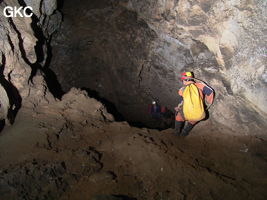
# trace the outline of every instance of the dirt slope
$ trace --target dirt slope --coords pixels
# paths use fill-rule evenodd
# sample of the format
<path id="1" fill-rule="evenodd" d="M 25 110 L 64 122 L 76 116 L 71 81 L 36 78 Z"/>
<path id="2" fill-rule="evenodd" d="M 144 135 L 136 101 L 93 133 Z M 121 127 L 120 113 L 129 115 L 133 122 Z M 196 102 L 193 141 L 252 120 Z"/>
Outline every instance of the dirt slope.
<path id="1" fill-rule="evenodd" d="M 23 107 L 20 111 L 14 125 L 3 130 L 0 135 L 0 189 L 1 199 L 28 199 L 93 200 L 126 199 L 151 200 L 210 199 L 252 199 L 267 200 L 267 156 L 266 141 L 259 137 L 239 137 L 226 134 L 227 130 L 218 128 L 206 129 L 213 124 L 208 121 L 198 125 L 187 138 L 179 138 L 174 135 L 172 129 L 161 131 L 135 128 L 130 126 L 125 122 L 115 122 L 100 103 L 87 97 L 82 91 L 73 90 L 64 96 L 62 101 L 55 102 L 51 105 L 40 105 L 32 109 Z"/>

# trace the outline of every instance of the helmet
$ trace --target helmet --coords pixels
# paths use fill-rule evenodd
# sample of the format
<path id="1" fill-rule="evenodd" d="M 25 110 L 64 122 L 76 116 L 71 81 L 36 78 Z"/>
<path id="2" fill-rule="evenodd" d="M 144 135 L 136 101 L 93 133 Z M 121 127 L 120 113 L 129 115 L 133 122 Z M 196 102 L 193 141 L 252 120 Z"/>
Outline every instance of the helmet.
<path id="1" fill-rule="evenodd" d="M 155 103 L 156 105 L 156 101 L 152 101 L 153 106 Z"/>
<path id="2" fill-rule="evenodd" d="M 182 75 L 181 80 L 185 80 L 189 78 L 193 78 L 193 76 L 191 72 L 186 72 L 182 73 Z"/>

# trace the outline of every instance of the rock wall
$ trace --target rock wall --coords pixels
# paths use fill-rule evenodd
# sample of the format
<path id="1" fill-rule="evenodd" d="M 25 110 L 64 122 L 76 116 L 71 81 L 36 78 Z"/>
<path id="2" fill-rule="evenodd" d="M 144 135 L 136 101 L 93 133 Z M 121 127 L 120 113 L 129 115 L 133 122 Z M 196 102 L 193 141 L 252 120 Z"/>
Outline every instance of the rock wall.
<path id="1" fill-rule="evenodd" d="M 64 22 L 55 40 L 52 41 L 54 58 L 51 66 L 55 71 L 65 91 L 73 86 L 89 88 L 96 91 L 102 96 L 112 101 L 127 120 L 148 122 L 147 104 L 153 99 L 157 100 L 161 105 L 167 105 L 171 110 L 177 103 L 177 91 L 181 84 L 178 76 L 182 71 L 189 70 L 194 72 L 196 77 L 208 82 L 216 90 L 216 100 L 214 105 L 211 109 L 211 119 L 215 124 L 220 123 L 230 128 L 237 134 L 256 134 L 264 129 L 267 112 L 266 73 L 266 30 L 263 24 L 266 19 L 266 1 L 231 1 L 201 0 L 196 1 L 184 0 L 155 1 L 141 0 L 108 1 L 104 0 L 89 2 L 81 0 L 77 2 L 65 1 L 63 9 L 64 17 Z"/>
<path id="2" fill-rule="evenodd" d="M 60 14 L 56 10 L 57 0 L 38 1 L 24 0 L 26 1 L 10 0 L 5 0 L 0 2 L 0 47 L 1 83 L 8 95 L 11 110 L 14 116 L 22 104 L 26 106 L 33 106 L 46 99 L 54 99 L 51 94 L 47 90 L 47 85 L 44 79 L 44 69 L 46 66 L 48 58 L 48 43 L 51 35 L 59 25 L 61 21 Z M 7 6 L 15 7 L 26 6 L 31 6 L 33 9 L 33 15 L 31 18 L 27 17 L 8 17 L 4 16 L 4 8 Z M 5 110 L 9 109 L 9 105 L 4 105 Z M 1 95 L 1 103 L 6 102 Z"/>
<path id="3" fill-rule="evenodd" d="M 217 94 L 217 99 L 213 113 L 213 119 L 218 122 L 222 123 L 235 130 L 241 130 L 246 133 L 251 132 L 258 126 L 262 126 L 260 118 L 265 117 L 267 112 L 266 105 L 266 86 L 266 31 L 263 25 L 266 18 L 266 1 L 204 1 L 163 1 L 159 0 L 153 3 L 149 3 L 149 1 L 128 1 L 127 8 L 134 10 L 151 25 L 152 29 L 156 30 L 162 35 L 167 35 L 184 45 L 190 52 L 192 62 L 185 66 L 185 69 L 194 71 L 196 76 L 201 78 L 209 83 L 214 87 Z M 176 60 L 174 72 L 184 68 L 180 68 Z M 168 60 L 172 60 L 171 57 L 163 56 Z M 165 52 L 167 48 L 162 48 Z M 253 112 L 255 109 L 258 113 Z"/>
<path id="4" fill-rule="evenodd" d="M 21 104 L 33 107 L 43 101 L 47 102 L 54 101 L 46 83 L 50 66 L 55 71 L 64 90 L 68 91 L 72 86 L 84 88 L 96 93 L 114 103 L 118 110 L 128 121 L 139 121 L 149 124 L 150 117 L 147 111 L 147 106 L 152 100 L 156 100 L 161 104 L 172 110 L 177 103 L 177 91 L 180 86 L 179 75 L 182 71 L 193 71 L 197 77 L 209 83 L 216 90 L 216 100 L 214 105 L 211 109 L 211 119 L 214 124 L 223 124 L 238 134 L 257 134 L 264 130 L 267 112 L 266 89 L 267 82 L 266 59 L 266 31 L 263 25 L 266 20 L 266 1 L 224 1 L 208 0 L 191 1 L 187 0 L 153 1 L 129 0 L 109 1 L 105 0 L 91 1 L 80 0 L 76 2 L 66 0 L 63 7 L 64 21 L 59 31 L 62 16 L 57 9 L 57 0 L 35 1 L 27 0 L 23 1 L 11 0 L 6 0 L 0 2 L 0 30 L 1 54 L 0 59 L 2 74 L 1 83 L 7 92 L 9 102 L 2 99 L 2 103 L 6 110 L 11 109 L 18 110 Z M 3 10 L 6 5 L 13 6 L 32 6 L 34 14 L 32 18 L 19 17 L 7 18 L 3 15 Z M 50 47 L 52 35 L 56 36 L 52 41 L 52 53 Z"/>

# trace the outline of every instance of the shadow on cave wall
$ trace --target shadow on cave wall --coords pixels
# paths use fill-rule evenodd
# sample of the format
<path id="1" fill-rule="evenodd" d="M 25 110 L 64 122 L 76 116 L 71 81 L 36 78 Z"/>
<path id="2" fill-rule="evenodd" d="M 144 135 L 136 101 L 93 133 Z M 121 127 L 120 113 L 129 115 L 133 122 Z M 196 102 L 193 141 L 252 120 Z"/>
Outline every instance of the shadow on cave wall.
<path id="1" fill-rule="evenodd" d="M 1 120 L 0 123 L 0 130 L 1 132 L 5 125 L 7 123 L 13 124 L 15 121 L 16 116 L 20 108 L 21 108 L 22 98 L 20 95 L 18 90 L 10 81 L 10 76 L 8 76 L 8 78 L 9 80 L 6 80 L 4 74 L 3 74 L 5 67 L 6 63 L 6 59 L 4 55 L 2 53 L 2 65 L 0 68 L 1 69 L 0 74 L 0 83 L 5 90 L 7 94 L 9 102 L 9 108 L 7 112 L 7 116 L 6 116 L 9 121 L 9 122 L 4 121 L 6 120 Z M 0 101 L 1 104 L 0 105 L 2 110 L 2 104 Z"/>
<path id="2" fill-rule="evenodd" d="M 64 1 L 66 0 L 57 0 L 57 6 L 58 10 L 62 10 L 62 9 L 64 5 Z"/>
<path id="3" fill-rule="evenodd" d="M 16 27 L 11 19 L 10 18 L 10 23 L 18 35 L 19 41 L 19 46 L 22 56 L 24 60 L 31 68 L 32 69 L 31 74 L 28 80 L 28 82 L 32 82 L 33 77 L 37 74 L 38 70 L 42 71 L 44 74 L 44 78 L 50 91 L 55 98 L 61 99 L 64 93 L 60 85 L 54 72 L 49 68 L 52 56 L 52 53 L 50 43 L 50 39 L 52 38 L 47 39 L 44 35 L 42 29 L 38 26 L 39 20 L 37 16 L 33 13 L 31 26 L 34 32 L 34 36 L 38 39 L 35 46 L 35 50 L 37 58 L 36 62 L 35 63 L 31 63 L 27 57 L 26 54 L 23 44 L 23 40 L 20 33 Z M 47 47 L 47 52 L 46 61 L 43 49 L 43 48 L 44 45 L 48 46 Z M 22 0 L 18 0 L 20 5 L 22 6 L 26 6 L 26 3 Z M 43 65 L 42 63 L 45 59 L 45 63 Z"/>
<path id="4" fill-rule="evenodd" d="M 89 97 L 93 98 L 97 100 L 103 104 L 106 108 L 109 113 L 113 115 L 114 119 L 117 121 L 125 121 L 125 119 L 122 114 L 119 113 L 115 105 L 110 101 L 102 97 L 100 97 L 99 93 L 89 88 L 86 88 L 85 87 L 81 88 L 81 89 L 86 91 Z"/>
<path id="5" fill-rule="evenodd" d="M 35 36 L 38 40 L 36 44 L 35 49 L 37 57 L 37 60 L 35 64 L 29 64 L 32 68 L 32 72 L 30 77 L 29 80 L 32 81 L 32 79 L 36 74 L 39 68 L 44 74 L 44 78 L 46 82 L 50 92 L 51 92 L 53 96 L 59 99 L 63 96 L 64 92 L 62 89 L 60 84 L 54 72 L 49 68 L 53 54 L 52 56 L 52 50 L 50 44 L 50 39 L 47 41 L 40 27 L 36 26 L 39 21 L 37 17 L 38 16 L 33 15 L 32 25 L 33 31 L 34 29 Z M 44 59 L 43 45 L 47 45 L 47 55 L 44 66 L 43 67 L 40 63 L 44 61 L 45 57 Z"/>
<path id="6" fill-rule="evenodd" d="M 22 57 L 26 64 L 28 64 L 31 68 L 31 73 L 29 77 L 28 82 L 33 82 L 33 77 L 37 74 L 38 70 L 44 73 L 44 78 L 51 93 L 57 98 L 61 99 L 62 95 L 64 94 L 59 83 L 55 74 L 49 67 L 52 55 L 51 51 L 50 42 L 44 36 L 41 28 L 37 25 L 39 21 L 36 15 L 32 15 L 32 23 L 31 25 L 34 32 L 36 38 L 38 39 L 36 43 L 35 49 L 37 60 L 35 63 L 31 63 L 27 56 L 26 52 L 23 45 L 23 39 L 21 34 L 11 18 L 8 19 L 9 23 L 16 33 L 18 37 L 19 43 L 19 47 Z M 22 98 L 18 90 L 11 82 L 11 76 L 12 70 L 8 75 L 8 81 L 3 73 L 5 68 L 6 62 L 6 58 L 4 54 L 2 54 L 2 59 L 0 75 L 0 83 L 3 87 L 7 94 L 9 102 L 9 108 L 7 112 L 7 116 L 5 116 L 9 122 L 5 121 L 5 119 L 0 121 L 0 132 L 4 127 L 6 123 L 14 124 L 16 116 L 18 112 L 21 107 L 22 102 Z M 48 48 L 47 53 L 46 61 L 44 65 L 40 64 L 44 61 L 45 57 L 43 49 L 43 45 L 46 44 Z M 25 0 L 17 0 L 21 6 L 26 6 Z M 10 38 L 8 38 L 9 42 L 13 51 L 15 47 L 14 47 Z"/>

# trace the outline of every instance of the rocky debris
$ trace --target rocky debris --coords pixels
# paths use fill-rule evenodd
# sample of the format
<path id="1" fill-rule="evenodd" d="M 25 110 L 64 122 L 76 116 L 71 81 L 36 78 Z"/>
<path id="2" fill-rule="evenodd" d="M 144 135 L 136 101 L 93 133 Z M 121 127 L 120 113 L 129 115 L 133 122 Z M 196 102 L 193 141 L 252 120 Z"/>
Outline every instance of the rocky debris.
<path id="1" fill-rule="evenodd" d="M 90 200 L 136 200 L 135 198 L 131 198 L 123 195 L 115 195 L 117 196 L 113 195 L 97 195 Z"/>
<path id="2" fill-rule="evenodd" d="M 74 119 L 79 115 L 81 115 L 83 119 L 85 118 L 89 118 L 89 116 L 85 117 L 85 115 L 90 115 L 90 119 L 101 119 L 105 121 L 114 121 L 114 119 L 112 115 L 108 113 L 103 105 L 99 102 L 92 98 L 89 98 L 86 92 L 84 91 L 79 90 L 75 88 L 72 88 L 69 92 L 62 97 L 62 101 L 57 103 L 64 106 L 63 109 L 63 114 L 69 121 L 73 122 L 81 120 L 81 118 L 79 119 Z"/>
<path id="3" fill-rule="evenodd" d="M 93 183 L 106 182 L 114 181 L 116 179 L 116 175 L 112 172 L 99 172 L 101 173 L 96 173 L 92 175 L 89 177 L 89 181 Z"/>
<path id="4" fill-rule="evenodd" d="M 70 155 L 65 161 L 63 160 L 55 162 L 33 159 L 32 162 L 20 164 L 16 166 L 11 166 L 7 169 L 1 169 L 0 175 L 1 179 L 0 184 L 0 190 L 2 198 L 7 199 L 57 199 L 62 196 L 65 192 L 83 177 L 92 175 L 92 180 L 97 177 L 103 180 L 109 180 L 109 173 L 100 175 L 101 174 L 94 174 L 99 171 L 102 167 L 99 156 L 96 151 L 89 150 L 80 150 L 69 152 L 64 152 Z M 111 179 L 113 179 L 112 175 Z"/>
<path id="5" fill-rule="evenodd" d="M 54 199 L 60 196 L 66 191 L 69 186 L 67 180 L 67 179 L 71 179 L 74 183 L 75 179 L 75 174 L 66 174 L 66 167 L 64 162 L 51 164 L 53 163 L 38 162 L 37 160 L 33 160 L 32 163 L 25 164 L 22 166 L 18 166 L 15 168 L 10 168 L 6 170 L 0 174 L 1 178 L 1 192 L 2 198 L 7 199 Z"/>
<path id="6" fill-rule="evenodd" d="M 103 121 L 110 122 L 114 121 L 114 117 L 109 113 L 107 111 L 104 105 L 92 98 L 88 97 L 86 92 L 76 88 L 72 88 L 69 92 L 64 95 L 60 101 L 52 97 L 50 93 L 49 94 L 40 99 L 39 105 L 37 100 L 33 101 L 37 104 L 31 105 L 27 108 L 33 109 L 34 113 L 38 114 L 39 113 L 45 117 L 45 114 L 49 114 L 53 113 L 55 116 L 63 118 L 69 123 L 77 125 L 84 126 L 90 122 L 95 120 L 99 121 L 99 120 Z M 63 125 L 68 129 L 71 126 L 67 125 Z"/>
<path id="7" fill-rule="evenodd" d="M 104 119 L 101 113 L 107 112 L 100 103 L 86 96 L 85 92 L 73 88 L 70 93 L 63 97 L 61 101 L 56 101 L 51 108 L 42 103 L 37 105 L 34 109 L 23 107 L 18 116 L 17 122 L 12 126 L 5 129 L 0 136 L 0 150 L 0 191 L 6 199 L 79 199 L 86 197 L 90 199 L 158 199 L 188 198 L 189 199 L 206 197 L 212 199 L 233 199 L 250 197 L 256 199 L 263 199 L 266 194 L 265 186 L 266 182 L 262 178 L 266 168 L 266 160 L 263 156 L 266 150 L 265 139 L 231 137 L 227 135 L 221 135 L 219 127 L 213 129 L 208 132 L 200 127 L 196 127 L 188 137 L 183 139 L 175 137 L 172 129 L 161 131 L 135 128 L 124 122 L 116 122 Z M 80 107 L 76 99 L 81 99 L 80 105 L 88 105 L 79 112 L 73 112 Z M 23 141 L 28 148 L 22 148 L 17 143 Z M 245 146 L 250 150 L 246 153 L 239 151 Z M 250 189 L 253 183 L 255 190 Z"/>

